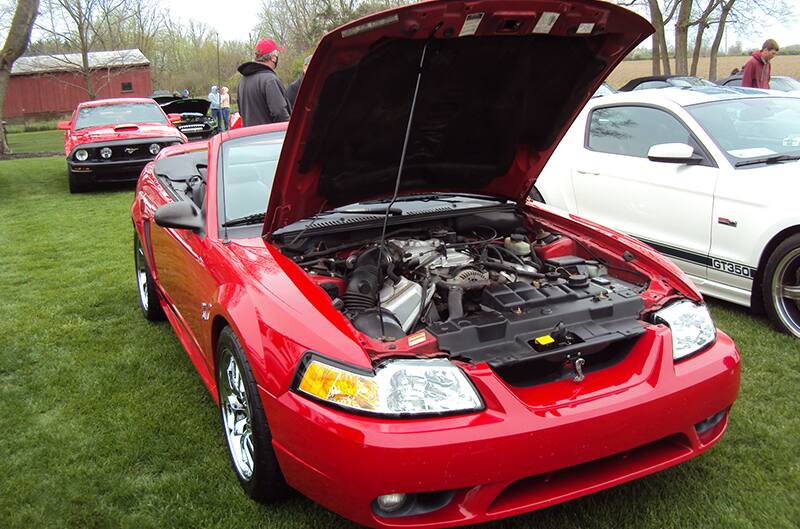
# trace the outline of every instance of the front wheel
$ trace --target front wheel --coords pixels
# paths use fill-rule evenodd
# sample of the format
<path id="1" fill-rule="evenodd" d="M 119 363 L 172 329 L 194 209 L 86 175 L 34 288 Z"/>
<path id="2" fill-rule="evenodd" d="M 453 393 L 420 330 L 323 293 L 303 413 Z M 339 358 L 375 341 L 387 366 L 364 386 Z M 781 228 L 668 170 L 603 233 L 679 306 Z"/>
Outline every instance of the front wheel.
<path id="1" fill-rule="evenodd" d="M 134 232 L 133 244 L 134 260 L 134 278 L 136 282 L 139 304 L 141 310 L 145 318 L 150 321 L 156 321 L 163 320 L 165 316 L 159 301 L 155 283 L 150 272 L 145 256 L 143 247 L 137 234 Z"/>
<path id="2" fill-rule="evenodd" d="M 773 322 L 783 331 L 800 338 L 800 234 L 796 234 L 783 241 L 774 251 L 767 262 L 762 289 L 762 293 L 766 310 Z"/>
<path id="3" fill-rule="evenodd" d="M 216 378 L 220 407 L 220 419 L 227 444 L 230 461 L 240 484 L 249 498 L 262 503 L 268 503 L 283 497 L 287 487 L 277 461 L 272 445 L 272 439 L 261 400 L 258 393 L 257 386 L 242 347 L 236 335 L 230 327 L 226 327 L 220 334 L 217 344 L 217 368 Z"/>

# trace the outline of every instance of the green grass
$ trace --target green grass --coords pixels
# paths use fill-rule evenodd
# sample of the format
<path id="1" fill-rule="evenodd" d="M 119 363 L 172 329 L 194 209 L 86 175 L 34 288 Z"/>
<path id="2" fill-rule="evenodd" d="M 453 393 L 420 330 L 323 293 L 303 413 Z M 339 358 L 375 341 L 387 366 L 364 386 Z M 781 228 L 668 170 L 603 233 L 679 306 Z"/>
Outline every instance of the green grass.
<path id="1" fill-rule="evenodd" d="M 245 499 L 229 466 L 213 402 L 167 323 L 150 325 L 139 314 L 132 274 L 130 188 L 70 196 L 62 157 L 0 162 L 0 394 L 0 525 L 3 529 L 54 528 L 341 528 L 354 526 L 298 495 L 268 509 Z M 711 452 L 671 470 L 557 507 L 483 526 L 487 528 L 677 528 L 796 528 L 800 519 L 800 426 L 797 409 L 800 386 L 800 342 L 775 332 L 763 321 L 729 304 L 711 303 L 718 325 L 734 337 L 743 354 L 743 385 L 727 436 Z"/>
<path id="2" fill-rule="evenodd" d="M 14 154 L 37 152 L 44 152 L 59 153 L 63 152 L 64 146 L 64 132 L 59 130 L 47 130 L 49 131 L 27 132 L 9 133 L 7 137 L 10 146 Z"/>
<path id="3" fill-rule="evenodd" d="M 63 120 L 68 120 L 71 116 L 67 114 L 60 119 L 56 119 L 33 121 L 25 120 L 18 122 L 13 122 L 7 123 L 6 127 L 8 133 L 29 132 L 51 130 L 56 129 L 57 122 Z"/>

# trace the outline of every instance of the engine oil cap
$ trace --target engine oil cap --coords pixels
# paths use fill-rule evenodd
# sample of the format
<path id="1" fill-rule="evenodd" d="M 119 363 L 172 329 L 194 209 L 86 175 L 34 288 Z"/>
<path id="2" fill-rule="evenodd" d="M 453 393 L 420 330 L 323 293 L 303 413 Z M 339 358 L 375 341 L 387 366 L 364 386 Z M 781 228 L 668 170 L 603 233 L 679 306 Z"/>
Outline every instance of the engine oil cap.
<path id="1" fill-rule="evenodd" d="M 584 287 L 588 286 L 589 282 L 588 274 L 571 274 L 568 279 L 568 283 L 570 287 L 577 288 Z"/>

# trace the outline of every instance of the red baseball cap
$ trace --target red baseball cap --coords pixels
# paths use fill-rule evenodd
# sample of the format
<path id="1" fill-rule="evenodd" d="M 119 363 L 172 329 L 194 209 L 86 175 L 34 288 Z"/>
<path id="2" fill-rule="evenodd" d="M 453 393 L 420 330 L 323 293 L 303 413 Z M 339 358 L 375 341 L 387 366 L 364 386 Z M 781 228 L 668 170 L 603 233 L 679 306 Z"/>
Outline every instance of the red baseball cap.
<path id="1" fill-rule="evenodd" d="M 262 56 L 270 53 L 276 50 L 281 51 L 285 49 L 284 47 L 279 47 L 273 40 L 269 39 L 261 39 L 257 44 L 255 49 L 255 53 L 256 57 Z"/>

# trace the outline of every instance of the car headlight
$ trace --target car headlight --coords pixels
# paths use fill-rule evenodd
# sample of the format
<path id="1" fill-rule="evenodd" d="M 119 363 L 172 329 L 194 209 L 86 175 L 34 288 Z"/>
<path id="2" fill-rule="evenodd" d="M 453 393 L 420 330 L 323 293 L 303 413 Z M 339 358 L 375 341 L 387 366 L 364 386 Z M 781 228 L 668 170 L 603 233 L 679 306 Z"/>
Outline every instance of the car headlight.
<path id="1" fill-rule="evenodd" d="M 87 160 L 89 156 L 88 151 L 83 149 L 82 149 L 75 151 L 75 159 L 82 162 Z"/>
<path id="2" fill-rule="evenodd" d="M 315 358 L 307 363 L 296 387 L 299 392 L 332 404 L 362 412 L 383 415 L 426 415 L 483 410 L 483 403 L 477 392 L 461 369 L 444 359 L 406 359 L 391 360 L 376 368 L 375 372 L 359 372 L 330 364 Z"/>
<path id="3" fill-rule="evenodd" d="M 154 143 L 149 146 L 149 150 L 150 154 L 155 155 L 156 155 L 160 152 L 161 148 L 161 147 L 158 143 Z"/>
<path id="4" fill-rule="evenodd" d="M 104 159 L 110 159 L 112 155 L 112 151 L 109 147 L 105 147 L 100 150 L 100 156 Z"/>
<path id="5" fill-rule="evenodd" d="M 667 324 L 671 328 L 673 351 L 673 358 L 677 360 L 692 354 L 714 342 L 716 338 L 716 327 L 705 305 L 701 303 L 697 304 L 690 301 L 678 301 L 655 313 L 655 321 Z"/>

